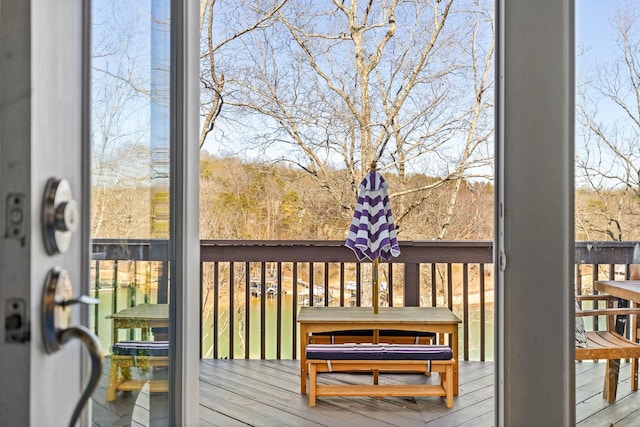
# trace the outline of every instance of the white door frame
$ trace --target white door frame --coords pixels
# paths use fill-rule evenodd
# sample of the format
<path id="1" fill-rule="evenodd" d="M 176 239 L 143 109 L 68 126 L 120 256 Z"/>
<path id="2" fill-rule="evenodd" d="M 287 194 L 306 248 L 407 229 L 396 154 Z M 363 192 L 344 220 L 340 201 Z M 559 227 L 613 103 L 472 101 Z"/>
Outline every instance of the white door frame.
<path id="1" fill-rule="evenodd" d="M 87 357 L 79 342 L 70 342 L 54 355 L 45 354 L 42 342 L 40 322 L 41 298 L 46 274 L 54 265 L 67 269 L 74 287 L 74 294 L 88 293 L 89 249 L 89 225 L 87 220 L 73 236 L 67 253 L 47 256 L 43 244 L 40 214 L 45 183 L 51 175 L 68 179 L 81 212 L 88 218 L 90 192 L 87 95 L 89 91 L 88 65 L 89 57 L 88 33 L 89 1 L 0 0 L 0 227 L 0 380 L 0 425 L 66 425 L 86 382 Z M 173 160 L 172 212 L 171 315 L 175 322 L 170 329 L 173 341 L 169 425 L 199 425 L 199 381 L 199 249 L 198 216 L 199 149 L 198 144 L 199 92 L 199 24 L 198 3 L 171 0 L 173 45 L 172 103 L 173 107 L 171 145 Z M 25 303 L 24 321 L 30 334 L 23 342 L 7 342 L 7 304 L 14 301 Z M 72 324 L 88 324 L 88 309 L 73 309 Z M 7 207 L 10 196 L 19 201 L 15 212 Z M 89 414 L 85 411 L 81 425 L 91 425 Z M 16 228 L 16 235 L 6 234 L 10 227 Z"/>
<path id="2" fill-rule="evenodd" d="M 498 0 L 496 12 L 498 35 L 496 82 L 496 162 L 495 263 L 497 272 L 496 295 L 496 426 L 554 425 L 575 425 L 575 369 L 573 288 L 574 264 L 574 43 L 574 0 Z"/>
<path id="3" fill-rule="evenodd" d="M 41 302 L 45 279 L 51 268 L 58 266 L 66 270 L 74 286 L 74 294 L 79 295 L 84 284 L 82 264 L 88 262 L 88 241 L 83 242 L 83 232 L 74 232 L 67 253 L 46 255 L 41 222 L 42 201 L 46 182 L 51 177 L 65 178 L 69 181 L 74 199 L 79 203 L 81 213 L 86 211 L 89 205 L 86 198 L 88 182 L 83 181 L 83 141 L 86 136 L 83 85 L 84 72 L 83 49 L 84 34 L 83 19 L 86 3 L 82 1 L 51 2 L 44 0 L 20 1 L 0 0 L 0 212 L 0 331 L 0 377 L 3 385 L 0 389 L 0 425 L 47 425 L 68 423 L 84 385 L 82 350 L 78 339 L 69 343 L 60 351 L 51 355 L 46 354 L 41 336 Z M 25 331 L 24 342 L 8 342 L 7 315 L 11 308 L 11 301 L 23 302 L 25 307 L 22 322 Z M 71 321 L 75 326 L 81 323 L 80 308 L 73 308 Z M 14 211 L 11 202 L 22 198 L 19 208 Z"/>

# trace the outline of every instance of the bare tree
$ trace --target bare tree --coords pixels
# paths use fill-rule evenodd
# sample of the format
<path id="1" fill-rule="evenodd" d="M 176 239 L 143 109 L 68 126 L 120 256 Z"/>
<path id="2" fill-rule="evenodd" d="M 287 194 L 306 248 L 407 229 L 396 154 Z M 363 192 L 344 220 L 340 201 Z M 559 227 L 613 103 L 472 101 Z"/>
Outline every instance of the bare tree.
<path id="1" fill-rule="evenodd" d="M 493 27 L 489 2 L 463 1 L 456 10 L 453 1 L 391 1 L 379 2 L 338 1 L 308 2 L 290 0 L 277 14 L 278 24 L 262 28 L 243 40 L 247 47 L 235 59 L 235 72 L 224 83 L 235 88 L 225 101 L 251 130 L 233 134 L 233 145 L 243 138 L 264 150 L 281 153 L 280 158 L 304 169 L 347 215 L 351 211 L 358 184 L 374 159 L 387 174 L 397 177 L 391 196 L 398 203 L 397 210 L 400 218 L 429 199 L 429 191 L 453 181 L 460 182 L 476 175 L 488 176 L 491 154 L 488 142 L 491 134 Z M 414 173 L 437 178 L 417 187 L 411 178 Z M 450 195 L 450 213 L 454 211 L 459 187 Z M 447 233 L 445 225 L 439 234 L 442 238 Z M 343 176 L 334 172 L 340 169 L 347 171 Z M 401 197 L 414 194 L 411 200 Z"/>
<path id="2" fill-rule="evenodd" d="M 250 1 L 201 0 L 200 7 L 201 36 L 200 83 L 202 127 L 200 133 L 199 144 L 201 149 L 209 134 L 214 130 L 217 118 L 221 115 L 225 97 L 225 66 L 229 61 L 234 62 L 234 52 L 239 48 L 243 48 L 238 39 L 252 31 L 271 25 L 273 17 L 288 0 L 263 1 L 259 0 Z"/>
<path id="3" fill-rule="evenodd" d="M 640 107 L 640 11 L 634 3 L 628 2 L 618 8 L 612 21 L 617 35 L 616 46 L 608 58 L 592 63 L 581 76 L 580 92 L 576 116 L 579 126 L 578 151 L 576 166 L 579 185 L 593 191 L 590 198 L 584 193 L 578 199 L 586 202 L 578 205 L 576 222 L 580 238 L 623 240 L 636 239 L 640 234 L 640 204 Z"/>
<path id="4" fill-rule="evenodd" d="M 149 87 L 149 59 L 140 53 L 140 46 L 148 41 L 148 11 L 143 9 L 135 2 L 101 2 L 94 6 L 102 9 L 94 15 L 103 19 L 92 23 L 92 34 L 93 38 L 91 67 L 92 89 L 91 98 L 92 198 L 92 235 L 98 237 L 145 237 L 149 228 L 148 220 L 149 198 L 144 189 L 149 177 L 151 155 L 148 141 L 150 92 Z M 113 215 L 114 212 L 128 212 L 128 215 Z"/>

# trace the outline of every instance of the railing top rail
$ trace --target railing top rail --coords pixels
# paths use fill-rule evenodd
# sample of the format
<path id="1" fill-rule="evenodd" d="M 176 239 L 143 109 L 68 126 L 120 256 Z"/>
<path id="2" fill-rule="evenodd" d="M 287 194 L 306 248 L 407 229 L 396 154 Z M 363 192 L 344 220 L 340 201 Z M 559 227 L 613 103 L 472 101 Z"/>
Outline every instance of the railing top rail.
<path id="1" fill-rule="evenodd" d="M 344 241 L 340 240 L 200 240 L 201 262 L 358 262 L 353 252 L 344 246 Z M 392 261 L 396 263 L 493 263 L 493 242 L 460 240 L 452 241 L 425 241 L 399 241 L 401 255 Z M 116 260 L 140 260 L 167 261 L 169 252 L 168 239 L 93 239 L 93 259 Z M 627 241 L 579 241 L 575 243 L 576 263 L 583 264 L 631 264 L 635 242 Z"/>
<path id="2" fill-rule="evenodd" d="M 358 262 L 352 250 L 344 246 L 344 241 L 317 241 L 313 240 L 299 241 L 258 241 L 252 240 L 242 241 L 202 240 L 201 245 L 201 262 L 227 261 L 239 262 L 243 261 L 296 262 Z M 447 262 L 460 262 L 491 263 L 493 258 L 492 253 L 492 242 L 488 241 L 399 241 L 401 255 L 392 259 L 392 263 Z"/>

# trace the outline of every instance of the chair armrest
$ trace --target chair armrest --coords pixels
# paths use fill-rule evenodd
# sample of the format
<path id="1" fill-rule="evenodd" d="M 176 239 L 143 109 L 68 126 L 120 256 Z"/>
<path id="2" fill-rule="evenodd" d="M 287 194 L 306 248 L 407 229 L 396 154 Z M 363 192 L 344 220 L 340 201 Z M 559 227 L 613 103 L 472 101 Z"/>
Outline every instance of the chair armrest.
<path id="1" fill-rule="evenodd" d="M 614 315 L 640 315 L 640 308 L 613 308 L 609 309 L 604 309 L 584 310 L 576 311 L 576 317 L 593 316 L 598 316 L 603 315 L 607 316 Z"/>
<path id="2" fill-rule="evenodd" d="M 615 301 L 619 299 L 618 298 L 608 294 L 599 294 L 591 295 L 593 294 L 585 295 L 577 295 L 575 296 L 576 300 L 581 301 L 604 301 L 611 300 Z"/>

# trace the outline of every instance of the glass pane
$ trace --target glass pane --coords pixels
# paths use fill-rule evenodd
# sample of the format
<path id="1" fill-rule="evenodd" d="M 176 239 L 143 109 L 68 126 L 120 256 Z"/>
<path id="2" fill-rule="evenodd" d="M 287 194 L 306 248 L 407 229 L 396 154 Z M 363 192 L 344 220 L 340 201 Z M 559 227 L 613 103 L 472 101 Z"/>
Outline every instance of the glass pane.
<path id="1" fill-rule="evenodd" d="M 327 306 L 343 314 L 350 307 L 411 312 L 402 306 L 449 309 L 461 319 L 457 357 L 491 378 L 493 371 L 494 274 L 491 253 L 493 224 L 494 4 L 491 0 L 374 2 L 298 1 L 219 1 L 201 1 L 200 132 L 200 209 L 202 320 L 201 357 L 220 370 L 267 365 L 255 360 L 245 363 L 236 359 L 279 359 L 290 368 L 292 392 L 299 394 L 301 342 L 298 314 L 310 306 Z M 343 245 L 354 216 L 359 187 L 374 161 L 386 184 L 402 256 L 414 261 L 358 262 L 357 256 Z M 202 384 L 210 406 L 224 406 L 228 417 L 251 424 L 251 412 L 226 407 L 213 379 Z M 482 390 L 482 417 L 473 414 L 475 425 L 492 425 L 492 386 Z M 388 341 L 415 342 L 414 338 L 392 336 Z M 460 374 L 461 381 L 470 381 L 471 375 Z M 262 411 L 257 401 L 253 411 Z M 306 411 L 307 400 L 299 400 Z"/>
<path id="2" fill-rule="evenodd" d="M 96 425 L 151 425 L 151 419 L 166 424 L 168 417 L 168 343 L 169 263 L 169 208 L 170 152 L 169 148 L 170 80 L 170 9 L 168 0 L 130 0 L 120 1 L 94 0 L 92 4 L 91 95 L 92 189 L 92 290 L 100 302 L 93 310 L 92 327 L 101 341 L 105 355 L 105 367 L 100 391 L 94 395 L 93 418 Z"/>
<path id="3" fill-rule="evenodd" d="M 635 244 L 640 239 L 640 149 L 638 143 L 640 128 L 640 95 L 638 84 L 640 74 L 640 3 L 622 0 L 610 1 L 576 0 L 576 49 L 575 172 L 576 276 L 575 291 L 580 301 L 575 309 L 605 309 L 609 304 L 626 307 L 640 303 L 640 285 L 631 285 Z M 633 357 L 628 355 L 632 359 L 621 359 L 619 367 L 612 363 L 612 372 L 620 376 L 613 381 L 607 400 L 603 394 L 607 364 L 588 361 L 576 364 L 576 413 L 578 422 L 595 417 L 596 423 L 618 425 L 633 409 L 621 414 L 614 403 L 623 400 L 637 411 L 638 405 L 633 383 Z M 591 338 L 597 334 L 618 333 L 621 340 L 636 341 L 635 316 L 624 315 L 617 316 L 609 328 L 604 316 L 576 316 L 576 359 L 582 359 L 586 350 L 595 346 Z M 636 252 L 635 262 L 640 262 L 640 247 Z M 601 294 L 611 295 L 617 298 L 607 298 Z M 629 287 L 624 293 L 620 288 Z M 592 295 L 600 295 L 595 301 Z"/>

